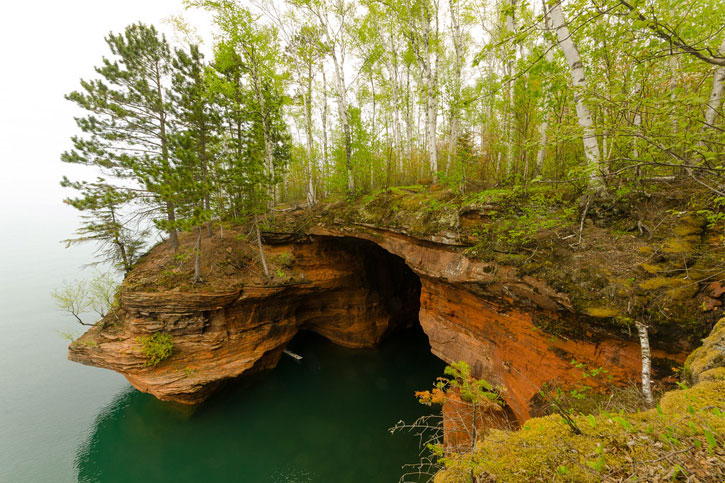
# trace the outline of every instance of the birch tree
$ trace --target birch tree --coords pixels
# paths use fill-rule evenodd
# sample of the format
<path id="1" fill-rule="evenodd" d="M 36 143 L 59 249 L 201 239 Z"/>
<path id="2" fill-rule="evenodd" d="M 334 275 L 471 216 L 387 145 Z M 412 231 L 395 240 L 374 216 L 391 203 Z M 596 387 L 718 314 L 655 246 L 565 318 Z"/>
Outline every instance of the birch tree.
<path id="1" fill-rule="evenodd" d="M 565 19 L 560 2 L 555 2 L 548 12 L 552 27 L 556 33 L 558 44 L 565 57 L 568 64 L 574 91 L 574 97 L 579 124 L 582 130 L 582 139 L 587 165 L 589 184 L 590 188 L 598 192 L 602 192 L 606 189 L 601 174 L 601 156 L 591 112 L 585 100 L 587 86 L 584 66 L 578 49 L 573 39 Z"/>
<path id="2" fill-rule="evenodd" d="M 354 9 L 354 4 L 347 3 L 343 0 L 334 0 L 331 4 L 324 0 L 301 0 L 296 5 L 306 8 L 313 18 L 317 21 L 323 35 L 326 51 L 333 60 L 333 78 L 335 95 L 337 99 L 338 113 L 343 133 L 343 140 L 345 152 L 345 164 L 347 175 L 347 186 L 348 194 L 353 195 L 355 188 L 352 161 L 352 142 L 350 122 L 348 112 L 348 87 L 345 80 L 345 66 L 348 44 L 346 36 Z"/>
<path id="3" fill-rule="evenodd" d="M 301 91 L 302 100 L 307 162 L 307 180 L 306 195 L 308 206 L 313 206 L 316 201 L 314 174 L 315 170 L 314 163 L 314 145 L 312 112 L 314 72 L 321 54 L 318 40 L 320 31 L 312 26 L 302 25 L 299 30 L 291 39 L 288 48 Z"/>
<path id="4" fill-rule="evenodd" d="M 651 353 L 649 341 L 648 330 L 645 324 L 637 320 L 635 323 L 638 333 L 640 341 L 642 364 L 642 391 L 648 405 L 653 405 L 654 401 L 651 386 Z"/>
<path id="5" fill-rule="evenodd" d="M 715 126 L 715 122 L 723 101 L 723 92 L 725 88 L 725 65 L 721 66 L 716 66 L 714 70 L 711 92 L 705 107 L 704 124 L 701 131 L 703 139 L 699 144 L 704 148 L 704 139 L 708 131 L 712 130 Z M 719 49 L 719 55 L 725 59 L 725 41 L 724 39 Z"/>
<path id="6" fill-rule="evenodd" d="M 436 0 L 416 0 L 403 7 L 401 13 L 406 22 L 405 32 L 409 42 L 409 46 L 415 57 L 417 65 L 421 72 L 425 105 L 426 133 L 429 165 L 434 181 L 437 179 L 438 168 L 437 149 L 437 123 L 439 92 L 438 70 L 439 64 L 439 30 L 438 5 Z"/>
<path id="7" fill-rule="evenodd" d="M 542 109 L 543 110 L 541 122 L 539 126 L 539 146 L 537 151 L 535 173 L 540 176 L 543 172 L 543 167 L 546 153 L 547 137 L 547 132 L 549 123 L 550 111 L 548 106 L 549 90 L 549 86 L 545 84 Z M 543 30 L 543 37 L 544 59 L 549 65 L 554 61 L 553 48 L 549 39 L 550 31 L 550 22 L 547 7 L 546 0 L 542 0 L 543 20 L 542 24 Z"/>

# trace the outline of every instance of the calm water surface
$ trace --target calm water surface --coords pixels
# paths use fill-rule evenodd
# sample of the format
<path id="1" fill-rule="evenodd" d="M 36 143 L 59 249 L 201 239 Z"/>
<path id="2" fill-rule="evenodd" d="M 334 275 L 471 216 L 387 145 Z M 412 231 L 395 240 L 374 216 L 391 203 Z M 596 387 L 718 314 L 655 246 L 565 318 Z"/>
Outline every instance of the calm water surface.
<path id="1" fill-rule="evenodd" d="M 273 372 L 231 385 L 207 403 L 194 410 L 160 402 L 131 388 L 122 376 L 109 371 L 86 367 L 66 360 L 66 341 L 59 335 L 60 331 L 81 333 L 77 325 L 55 309 L 49 293 L 65 279 L 92 277 L 92 270 L 78 270 L 93 257 L 91 247 L 66 250 L 56 241 L 69 236 L 75 226 L 74 212 L 56 210 L 52 216 L 40 209 L 12 222 L 21 235 L 0 237 L 0 469 L 0 482 L 214 482 L 218 481 L 267 482 L 397 482 L 403 464 L 417 460 L 417 438 L 408 434 L 391 435 L 387 429 L 401 419 L 412 421 L 426 409 L 415 402 L 413 390 L 427 388 L 442 371 L 443 363 L 430 354 L 426 336 L 413 330 L 393 337 L 374 350 L 351 350 L 338 347 L 313 334 L 299 334 L 290 347 L 305 358 L 299 363 L 285 356 Z"/>

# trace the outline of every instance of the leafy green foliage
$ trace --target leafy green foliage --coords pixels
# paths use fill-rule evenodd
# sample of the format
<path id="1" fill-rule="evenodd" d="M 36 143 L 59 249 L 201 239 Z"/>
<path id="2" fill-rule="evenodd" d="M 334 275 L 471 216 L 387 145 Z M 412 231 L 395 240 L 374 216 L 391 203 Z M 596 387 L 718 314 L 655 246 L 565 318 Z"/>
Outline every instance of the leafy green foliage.
<path id="1" fill-rule="evenodd" d="M 146 366 L 155 367 L 162 361 L 166 359 L 172 355 L 174 343 L 172 335 L 161 332 L 156 332 L 150 335 L 136 337 L 136 341 L 139 345 L 142 354 L 146 360 L 144 364 Z"/>
<path id="2" fill-rule="evenodd" d="M 114 313 L 119 306 L 118 293 L 119 284 L 109 272 L 98 275 L 90 280 L 78 280 L 64 283 L 60 289 L 54 289 L 51 295 L 59 309 L 70 314 L 82 325 L 95 325 L 90 323 L 86 323 L 82 318 L 90 311 L 94 311 L 99 318 L 104 318 L 107 314 Z"/>

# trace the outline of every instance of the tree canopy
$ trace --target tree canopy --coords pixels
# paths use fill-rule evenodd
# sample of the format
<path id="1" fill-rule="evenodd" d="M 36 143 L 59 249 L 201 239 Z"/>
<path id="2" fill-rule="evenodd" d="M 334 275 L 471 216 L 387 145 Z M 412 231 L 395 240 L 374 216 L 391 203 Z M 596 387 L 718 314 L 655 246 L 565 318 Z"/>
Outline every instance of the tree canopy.
<path id="1" fill-rule="evenodd" d="M 192 0 L 186 7 L 210 12 L 217 31 L 207 60 L 198 45 L 171 45 L 154 27 L 136 23 L 106 38 L 110 53 L 96 69 L 98 75 L 67 96 L 88 113 L 76 120 L 82 134 L 73 138 L 74 149 L 62 155 L 63 161 L 95 167 L 95 182 L 62 181 L 79 193 L 67 201 L 83 212 L 87 222 L 76 240 L 102 240 L 108 257 L 127 271 L 141 242 L 135 223 L 150 219 L 177 246 L 177 231 L 211 229 L 211 221 L 241 220 L 264 214 L 280 203 L 306 201 L 309 206 L 321 198 L 339 195 L 352 197 L 397 185 L 438 182 L 459 190 L 541 183 L 569 183 L 604 195 L 626 185 L 657 178 L 688 177 L 723 198 L 723 86 L 725 71 L 725 5 L 701 0 L 684 3 L 659 0 L 483 1 L 462 0 L 397 2 L 318 0 L 236 2 L 229 0 Z"/>

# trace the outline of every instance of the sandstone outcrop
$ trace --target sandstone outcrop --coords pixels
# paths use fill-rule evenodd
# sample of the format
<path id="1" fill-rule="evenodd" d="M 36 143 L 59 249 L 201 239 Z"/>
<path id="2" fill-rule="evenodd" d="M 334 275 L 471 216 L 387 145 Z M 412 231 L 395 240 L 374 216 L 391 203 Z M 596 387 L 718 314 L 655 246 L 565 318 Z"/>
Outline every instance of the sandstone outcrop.
<path id="1" fill-rule="evenodd" d="M 313 209 L 290 208 L 267 219 L 262 233 L 271 277 L 263 276 L 258 250 L 243 227 L 218 227 L 214 235 L 202 238 L 202 284 L 192 286 L 194 234 L 183 235 L 178 253 L 160 243 L 133 268 L 121 287 L 119 308 L 69 347 L 69 359 L 123 373 L 134 386 L 161 399 L 187 403 L 201 402 L 227 380 L 275 366 L 287 344 L 299 330 L 311 330 L 347 347 L 368 347 L 398 328 L 418 323 L 427 334 L 433 354 L 447 362 L 466 361 L 474 375 L 502 388 L 508 411 L 521 423 L 537 412 L 539 388 L 550 386 L 571 387 L 581 383 L 582 373 L 572 362 L 591 368 L 604 368 L 614 384 L 638 383 L 642 360 L 634 320 L 649 324 L 655 381 L 669 375 L 719 319 L 725 292 L 719 262 L 725 254 L 721 236 L 712 232 L 695 212 L 672 213 L 672 193 L 633 200 L 592 204 L 583 219 L 561 191 L 526 194 L 494 189 L 464 197 L 450 191 L 418 186 L 392 189 L 351 202 L 340 201 L 321 204 Z M 138 338 L 161 331 L 174 339 L 171 356 L 154 367 L 147 366 Z M 588 379 L 587 386 L 608 382 Z"/>
<path id="2" fill-rule="evenodd" d="M 539 320 L 581 325 L 585 315 L 575 313 L 567 295 L 554 290 L 543 281 L 530 276 L 520 276 L 515 268 L 471 259 L 456 246 L 371 227 L 342 227 L 312 226 L 303 234 L 268 234 L 267 257 L 287 259 L 289 275 L 277 277 L 273 283 L 250 280 L 241 269 L 236 277 L 243 282 L 232 289 L 165 290 L 142 291 L 134 287 L 134 273 L 121 293 L 120 310 L 70 346 L 69 359 L 123 373 L 134 386 L 163 400 L 194 404 L 204 400 L 224 382 L 237 376 L 275 367 L 286 345 L 299 330 L 312 330 L 347 348 L 374 346 L 388 331 L 419 321 L 429 339 L 432 352 L 446 362 L 465 360 L 474 374 L 504 388 L 504 398 L 520 422 L 529 418 L 532 400 L 542 385 L 553 381 L 560 385 L 575 384 L 581 375 L 571 367 L 572 359 L 594 367 L 605 367 L 617 383 L 637 379 L 640 367 L 639 344 L 590 323 L 580 339 L 553 335 L 539 328 Z M 160 331 L 173 335 L 174 345 L 172 356 L 155 367 L 146 367 L 137 337 Z M 671 359 L 673 365 L 683 360 L 682 353 L 654 350 L 654 357 Z M 137 270 L 142 273 L 160 263 L 153 251 Z"/>
<path id="3" fill-rule="evenodd" d="M 149 292 L 122 291 L 118 313 L 107 318 L 69 346 L 69 356 L 71 360 L 120 372 L 139 390 L 150 393 L 160 399 L 184 403 L 202 402 L 225 381 L 238 376 L 274 367 L 287 344 L 300 329 L 315 331 L 338 344 L 353 348 L 373 346 L 390 330 L 415 322 L 418 309 L 419 285 L 417 279 L 400 277 L 404 264 L 371 243 L 350 240 L 342 244 L 323 239 L 310 239 L 299 243 L 278 245 L 268 249 L 268 257 L 283 254 L 294 259 L 295 280 L 287 278 L 272 285 L 249 284 L 233 290 L 211 292 L 164 290 Z M 147 367 L 137 338 L 159 331 L 173 335 L 173 355 L 155 367 Z M 157 262 L 153 256 L 138 268 Z"/>

